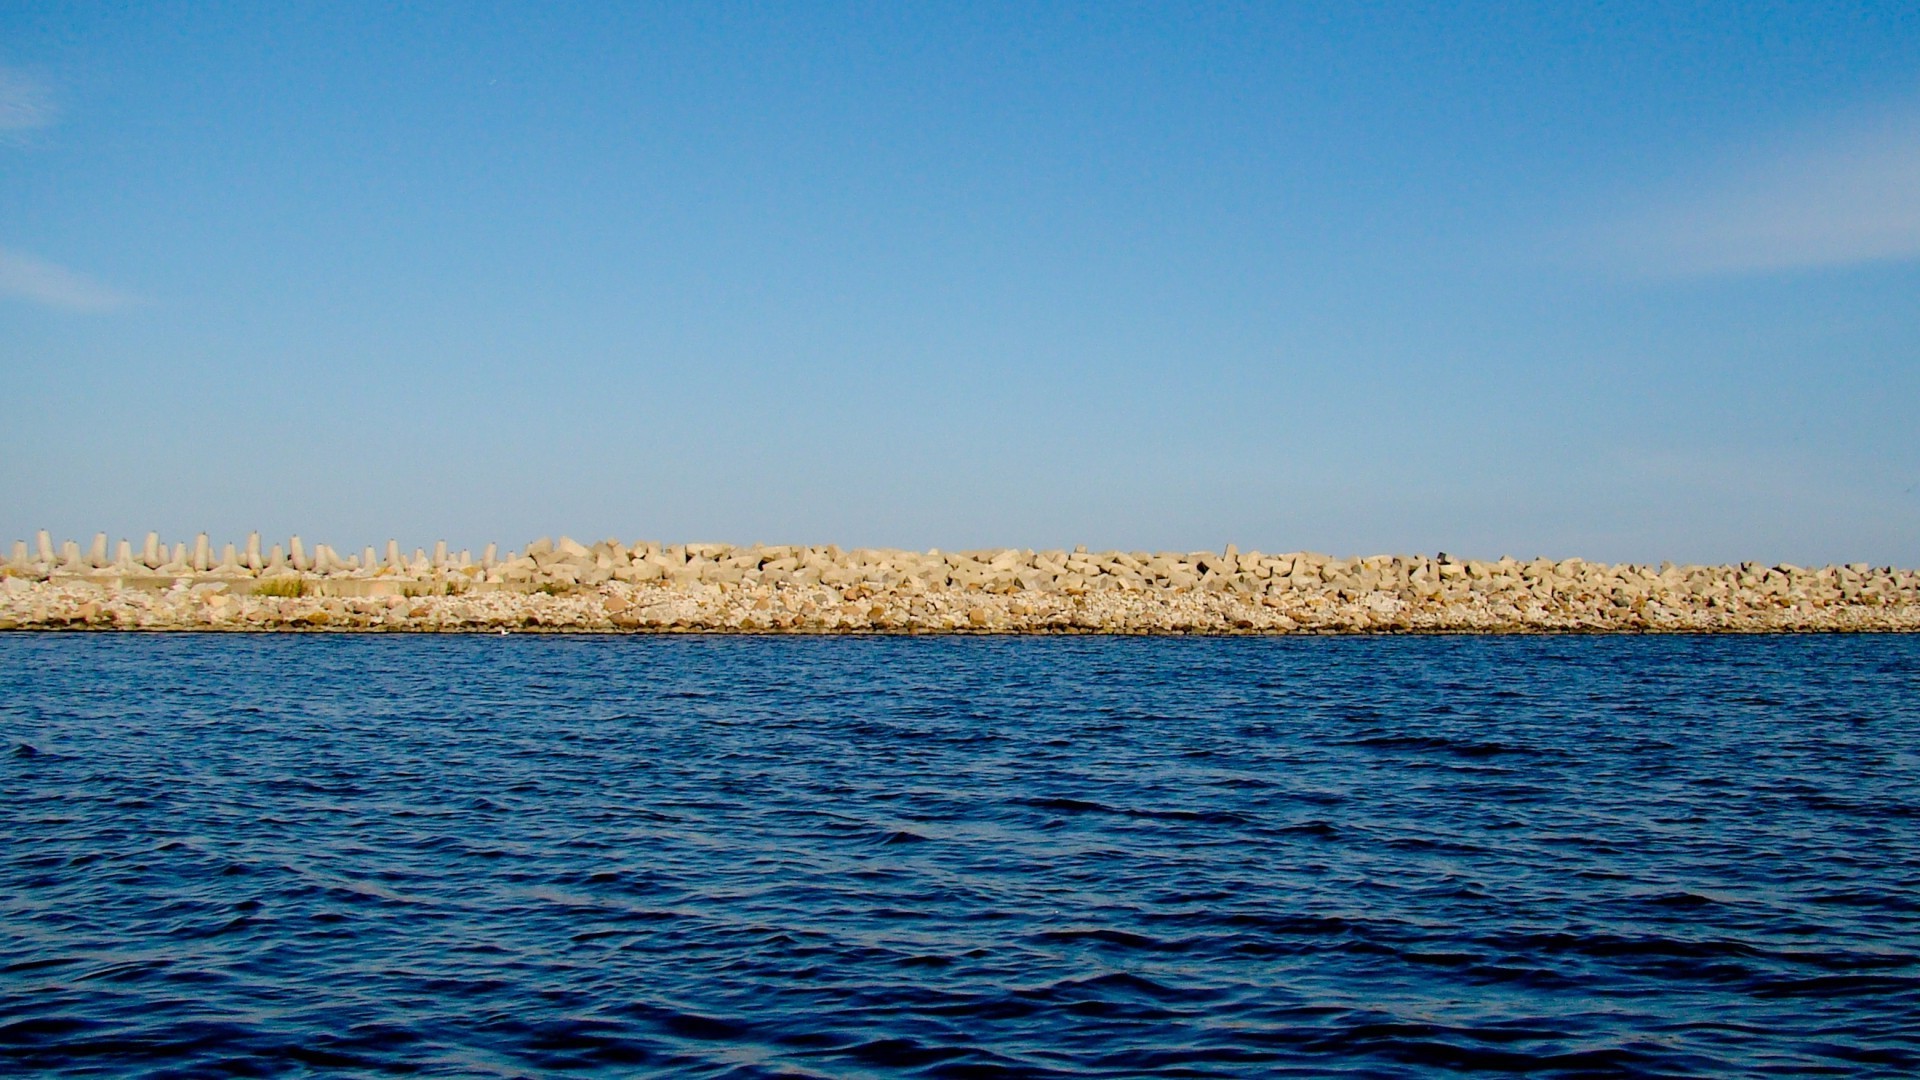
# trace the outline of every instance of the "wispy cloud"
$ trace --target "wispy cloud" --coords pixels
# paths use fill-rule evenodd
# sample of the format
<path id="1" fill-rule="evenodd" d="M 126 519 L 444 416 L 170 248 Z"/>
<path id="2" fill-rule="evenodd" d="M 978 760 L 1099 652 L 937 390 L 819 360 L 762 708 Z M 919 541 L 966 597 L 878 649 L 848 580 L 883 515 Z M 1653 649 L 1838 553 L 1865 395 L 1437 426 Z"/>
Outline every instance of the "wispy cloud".
<path id="1" fill-rule="evenodd" d="M 0 297 L 9 296 L 70 312 L 103 312 L 136 304 L 136 298 L 70 269 L 21 252 L 0 248 Z M 59 118 L 47 83 L 19 69 L 0 65 L 0 137 L 50 126 Z"/>
<path id="2" fill-rule="evenodd" d="M 135 298 L 71 270 L 25 254 L 0 248 L 0 294 L 17 297 L 62 310 L 77 312 L 99 312 L 117 309 L 135 303 Z"/>
<path id="3" fill-rule="evenodd" d="M 1862 122 L 1837 123 L 1826 130 L 1803 134 L 1743 155 L 1741 161 L 1694 176 L 1684 190 L 1607 227 L 1601 243 L 1609 255 L 1648 273 L 1689 275 L 1758 273 L 1920 259 L 1920 107 L 1911 106 Z"/>
<path id="4" fill-rule="evenodd" d="M 50 90 L 44 82 L 16 68 L 0 66 L 0 132 L 15 132 L 47 127 L 53 124 L 58 117 Z"/>

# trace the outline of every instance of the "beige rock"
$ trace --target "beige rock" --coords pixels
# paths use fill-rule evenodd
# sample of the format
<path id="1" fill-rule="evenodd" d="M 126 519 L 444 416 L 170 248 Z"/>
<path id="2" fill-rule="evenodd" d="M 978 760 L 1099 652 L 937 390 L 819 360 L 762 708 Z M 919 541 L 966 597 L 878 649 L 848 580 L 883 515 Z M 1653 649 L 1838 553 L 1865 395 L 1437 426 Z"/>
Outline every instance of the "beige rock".
<path id="1" fill-rule="evenodd" d="M 860 548 L 634 544 L 537 541 L 521 554 L 448 557 L 443 541 L 407 560 L 390 541 L 388 561 L 345 559 L 325 544 L 259 559 L 259 571 L 243 567 L 233 549 L 214 567 L 204 538 L 168 549 L 151 535 L 139 561 L 124 541 L 115 566 L 95 568 L 73 540 L 63 543 L 60 560 L 41 559 L 21 540 L 0 575 L 0 617 L 20 625 L 167 628 L 206 627 L 451 630 L 501 625 L 563 630 L 899 631 L 1274 633 L 1311 629 L 1342 632 L 1920 629 L 1920 575 L 1892 568 L 1763 566 L 1689 567 L 1591 563 L 1380 556 L 1338 560 L 1310 553 L 1142 553 L 1012 549 L 923 553 Z M 229 598 L 228 586 L 247 593 L 255 577 L 306 582 L 302 599 Z M 399 608 L 372 608 L 369 594 L 385 594 Z M 315 610 L 328 615 L 324 624 L 305 620 Z"/>

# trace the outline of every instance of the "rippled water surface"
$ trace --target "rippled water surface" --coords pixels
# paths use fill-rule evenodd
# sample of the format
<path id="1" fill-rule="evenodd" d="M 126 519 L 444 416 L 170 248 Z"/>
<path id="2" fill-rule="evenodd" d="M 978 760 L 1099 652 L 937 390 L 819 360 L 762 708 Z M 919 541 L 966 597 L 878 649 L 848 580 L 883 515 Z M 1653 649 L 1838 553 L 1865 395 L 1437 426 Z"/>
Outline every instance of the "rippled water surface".
<path id="1" fill-rule="evenodd" d="M 726 1076 L 1420 1076 L 1484 1069 L 1564 1075 L 1912 1075 L 1920 1071 L 1920 638 L 832 639 L 0 634 L 0 1071 L 194 1076 L 301 1072 Z"/>

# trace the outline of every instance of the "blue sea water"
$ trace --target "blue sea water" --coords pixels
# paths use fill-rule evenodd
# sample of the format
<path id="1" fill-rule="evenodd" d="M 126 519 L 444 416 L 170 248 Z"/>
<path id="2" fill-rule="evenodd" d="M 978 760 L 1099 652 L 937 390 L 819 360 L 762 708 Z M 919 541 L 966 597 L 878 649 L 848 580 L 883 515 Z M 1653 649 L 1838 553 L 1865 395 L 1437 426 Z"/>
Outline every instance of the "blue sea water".
<path id="1" fill-rule="evenodd" d="M 1920 1072 L 1920 636 L 1239 639 L 859 638 L 0 634 L 0 1071 L 155 1076 L 331 1074 L 934 1077 L 1440 1076 L 1481 1070 L 1555 1076 L 1912 1075 Z"/>

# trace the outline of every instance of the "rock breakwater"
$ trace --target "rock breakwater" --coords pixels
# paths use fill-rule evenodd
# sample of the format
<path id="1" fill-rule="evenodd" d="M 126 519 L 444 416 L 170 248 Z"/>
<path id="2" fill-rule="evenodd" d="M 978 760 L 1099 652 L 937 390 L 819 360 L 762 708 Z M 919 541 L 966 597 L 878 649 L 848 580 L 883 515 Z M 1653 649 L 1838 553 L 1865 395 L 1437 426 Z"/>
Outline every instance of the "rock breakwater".
<path id="1" fill-rule="evenodd" d="M 407 553 L 396 543 L 350 555 L 294 538 L 263 550 L 257 534 L 215 553 L 206 536 L 169 545 L 150 533 L 137 551 L 129 540 L 56 543 L 43 531 L 32 544 L 18 540 L 0 570 L 0 630 L 38 629 L 906 633 L 1267 633 L 1786 632 L 1920 630 L 1920 572 L 1855 564 L 1809 568 L 1788 565 L 1652 566 L 1549 559 L 1476 561 L 1440 555 L 1338 558 L 1316 553 L 1048 551 L 1014 549 L 918 552 L 809 546 L 537 541 L 520 551 L 449 552 L 444 544 Z"/>

